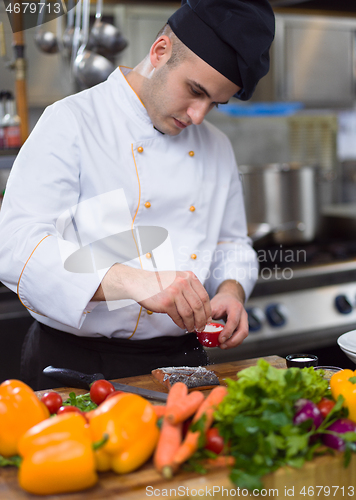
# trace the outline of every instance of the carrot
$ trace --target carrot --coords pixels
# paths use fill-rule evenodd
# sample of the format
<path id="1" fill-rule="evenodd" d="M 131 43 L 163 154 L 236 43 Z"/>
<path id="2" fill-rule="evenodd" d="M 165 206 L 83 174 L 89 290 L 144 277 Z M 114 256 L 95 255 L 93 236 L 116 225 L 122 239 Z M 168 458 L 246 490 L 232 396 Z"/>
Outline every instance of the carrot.
<path id="1" fill-rule="evenodd" d="M 164 416 L 166 412 L 166 405 L 152 405 L 158 419 Z"/>
<path id="2" fill-rule="evenodd" d="M 203 432 L 205 433 L 212 424 L 214 418 L 213 416 L 216 408 L 221 402 L 227 394 L 227 388 L 223 386 L 216 386 L 211 392 L 198 409 L 193 419 L 192 423 L 197 422 L 204 414 L 205 418 Z M 176 469 L 193 455 L 198 448 L 199 444 L 200 431 L 192 431 L 188 430 L 185 439 L 175 454 L 173 462 L 173 468 Z"/>
<path id="3" fill-rule="evenodd" d="M 157 446 L 155 450 L 153 461 L 156 469 L 165 477 L 168 479 L 172 476 L 172 465 L 175 454 L 182 442 L 182 423 L 176 424 L 178 425 L 171 424 L 165 415 L 163 418 L 163 422 Z M 187 386 L 181 382 L 177 382 L 171 388 L 168 395 L 166 409 L 167 413 L 173 405 L 178 401 L 186 397 L 188 392 Z"/>
<path id="4" fill-rule="evenodd" d="M 194 391 L 181 399 L 171 406 L 169 410 L 166 414 L 166 416 L 170 423 L 175 424 L 180 422 L 184 422 L 187 418 L 191 417 L 198 409 L 204 400 L 204 394 L 198 391 Z"/>
<path id="5" fill-rule="evenodd" d="M 170 479 L 173 475 L 173 469 L 172 465 L 174 456 L 182 441 L 182 423 L 174 425 L 164 418 L 158 443 L 154 455 L 154 463 L 156 470 L 162 474 L 166 479 Z"/>

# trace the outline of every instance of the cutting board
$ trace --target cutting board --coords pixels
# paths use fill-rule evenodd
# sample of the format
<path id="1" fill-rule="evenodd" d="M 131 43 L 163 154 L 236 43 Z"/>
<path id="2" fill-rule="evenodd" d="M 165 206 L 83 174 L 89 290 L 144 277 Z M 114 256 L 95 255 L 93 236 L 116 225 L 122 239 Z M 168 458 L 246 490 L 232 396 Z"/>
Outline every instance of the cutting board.
<path id="1" fill-rule="evenodd" d="M 260 495 L 255 496 L 244 490 L 236 491 L 236 487 L 230 482 L 228 469 L 212 469 L 205 475 L 182 471 L 169 481 L 163 479 L 154 469 L 153 464 L 149 462 L 133 473 L 120 476 L 110 472 L 99 474 L 99 482 L 95 487 L 81 492 L 42 497 L 31 495 L 20 489 L 17 483 L 17 472 L 15 468 L 1 468 L 0 473 L 0 500 L 33 500 L 37 499 L 56 500 L 131 500 L 179 498 L 207 498 L 222 499 L 246 496 L 256 498 L 289 498 L 305 500 L 313 497 L 322 499 L 328 496 L 333 499 L 340 499 L 352 498 L 356 496 L 356 456 L 352 457 L 351 463 L 346 470 L 343 466 L 343 458 L 341 454 L 319 457 L 308 463 L 301 469 L 280 469 L 264 478 L 264 489 Z M 227 377 L 235 380 L 237 371 L 256 364 L 258 359 L 225 363 L 209 366 L 218 376 L 222 385 Z M 117 380 L 124 383 L 165 392 L 164 388 L 149 375 Z M 277 356 L 264 357 L 270 364 L 278 368 L 286 368 L 285 360 Z M 61 388 L 57 390 L 64 398 L 71 392 L 71 388 Z M 86 391 L 73 389 L 78 395 Z M 46 391 L 40 391 L 37 395 L 41 396 Z"/>

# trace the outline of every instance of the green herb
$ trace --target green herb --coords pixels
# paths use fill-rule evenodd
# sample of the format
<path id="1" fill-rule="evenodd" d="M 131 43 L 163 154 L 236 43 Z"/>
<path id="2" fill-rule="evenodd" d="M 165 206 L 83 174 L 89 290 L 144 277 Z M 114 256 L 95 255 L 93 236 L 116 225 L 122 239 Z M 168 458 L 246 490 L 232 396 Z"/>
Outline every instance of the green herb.
<path id="1" fill-rule="evenodd" d="M 239 488 L 256 489 L 260 490 L 263 486 L 261 478 L 266 474 L 274 471 L 284 465 L 302 467 L 305 461 L 312 459 L 320 445 L 320 437 L 321 433 L 317 434 L 314 429 L 308 431 L 308 425 L 293 425 L 294 403 L 302 397 L 318 403 L 328 392 L 328 381 L 324 380 L 321 371 L 311 368 L 290 368 L 283 370 L 275 368 L 264 360 L 259 360 L 256 366 L 250 367 L 238 373 L 237 381 L 227 380 L 228 394 L 215 413 L 218 429 L 225 441 L 230 443 L 230 453 L 235 457 L 235 464 L 229 477 Z M 340 403 L 324 424 L 329 426 L 332 420 L 338 418 L 342 411 Z M 314 433 L 316 442 L 310 445 L 310 438 Z"/>
<path id="2" fill-rule="evenodd" d="M 82 411 L 84 412 L 92 410 L 98 407 L 97 406 L 92 400 L 91 401 L 90 394 L 88 393 L 81 395 L 77 395 L 73 392 L 72 392 L 70 393 L 69 394 L 69 398 L 67 399 L 63 402 L 63 406 L 73 406 L 77 407 Z"/>
<path id="3" fill-rule="evenodd" d="M 207 469 L 204 464 L 205 460 L 209 458 L 214 460 L 218 455 L 211 451 L 203 448 L 194 453 L 188 461 L 183 464 L 183 470 L 189 471 L 193 471 L 200 474 L 207 474 Z"/>
<path id="4" fill-rule="evenodd" d="M 21 457 L 17 455 L 10 457 L 4 457 L 0 455 L 0 467 L 10 466 L 14 466 L 19 467 L 21 463 Z"/>
<path id="5" fill-rule="evenodd" d="M 203 414 L 201 418 L 194 422 L 190 425 L 189 431 L 194 432 L 199 432 L 198 447 L 199 448 L 203 448 L 205 445 L 206 440 L 205 433 L 205 426 L 206 418 L 207 418 L 205 414 Z"/>

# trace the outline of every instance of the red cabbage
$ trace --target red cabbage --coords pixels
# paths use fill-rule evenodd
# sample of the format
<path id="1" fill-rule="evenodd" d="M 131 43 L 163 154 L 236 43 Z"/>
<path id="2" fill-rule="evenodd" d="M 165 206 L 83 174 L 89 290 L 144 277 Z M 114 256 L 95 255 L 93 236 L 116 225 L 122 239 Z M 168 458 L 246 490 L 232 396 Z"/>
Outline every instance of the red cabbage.
<path id="1" fill-rule="evenodd" d="M 323 420 L 323 417 L 319 409 L 316 404 L 309 400 L 305 399 L 299 399 L 295 404 L 296 412 L 293 421 L 295 425 L 297 425 L 311 419 L 312 421 L 311 425 L 310 425 L 309 429 L 311 429 L 313 425 L 317 428 L 319 427 Z"/>
<path id="2" fill-rule="evenodd" d="M 336 421 L 330 425 L 327 429 L 328 430 L 339 433 L 339 434 L 343 434 L 347 432 L 356 432 L 356 423 L 348 419 L 344 418 Z M 335 449 L 339 451 L 344 451 L 345 447 L 345 442 L 341 437 L 330 434 L 322 434 L 322 440 L 323 444 L 331 448 Z"/>

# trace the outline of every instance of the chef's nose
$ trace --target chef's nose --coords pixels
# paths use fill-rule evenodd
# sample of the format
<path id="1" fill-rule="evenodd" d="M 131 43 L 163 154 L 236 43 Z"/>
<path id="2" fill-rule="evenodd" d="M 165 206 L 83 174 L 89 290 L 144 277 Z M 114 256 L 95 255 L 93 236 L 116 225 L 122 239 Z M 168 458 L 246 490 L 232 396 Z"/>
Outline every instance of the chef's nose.
<path id="1" fill-rule="evenodd" d="M 204 103 L 195 103 L 195 104 L 189 107 L 187 111 L 188 116 L 190 117 L 191 121 L 194 125 L 198 125 L 201 124 L 204 118 L 208 112 L 209 110 L 209 106 Z"/>

